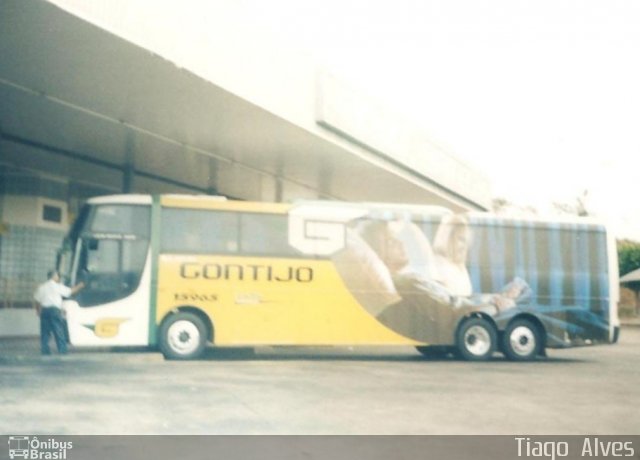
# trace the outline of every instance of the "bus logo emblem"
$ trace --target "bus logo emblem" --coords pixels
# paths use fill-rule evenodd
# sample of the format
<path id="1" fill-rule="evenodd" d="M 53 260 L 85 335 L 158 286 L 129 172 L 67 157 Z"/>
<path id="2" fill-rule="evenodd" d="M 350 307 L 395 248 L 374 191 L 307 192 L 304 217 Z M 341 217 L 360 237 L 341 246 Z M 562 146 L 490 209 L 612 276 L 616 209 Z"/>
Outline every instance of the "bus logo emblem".
<path id="1" fill-rule="evenodd" d="M 119 329 L 121 324 L 129 320 L 129 318 L 103 318 L 96 320 L 94 325 L 83 325 L 92 330 L 97 337 L 102 338 L 111 338 L 116 337 L 119 333 Z"/>

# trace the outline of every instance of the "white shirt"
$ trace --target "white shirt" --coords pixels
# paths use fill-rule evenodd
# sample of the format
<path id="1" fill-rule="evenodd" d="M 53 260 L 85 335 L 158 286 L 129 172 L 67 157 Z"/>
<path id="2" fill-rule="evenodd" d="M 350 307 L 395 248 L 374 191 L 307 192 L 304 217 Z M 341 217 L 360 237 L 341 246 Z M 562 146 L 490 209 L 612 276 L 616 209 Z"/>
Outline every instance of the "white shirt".
<path id="1" fill-rule="evenodd" d="M 442 256 L 438 256 L 437 259 L 439 263 L 439 277 L 438 281 L 445 286 L 452 295 L 457 296 L 471 296 L 472 292 L 472 286 L 468 270 L 464 264 L 457 264 Z"/>
<path id="2" fill-rule="evenodd" d="M 63 298 L 69 297 L 71 294 L 71 288 L 68 287 L 51 279 L 50 279 L 38 287 L 34 295 L 34 299 L 43 307 L 56 307 L 61 309 Z"/>

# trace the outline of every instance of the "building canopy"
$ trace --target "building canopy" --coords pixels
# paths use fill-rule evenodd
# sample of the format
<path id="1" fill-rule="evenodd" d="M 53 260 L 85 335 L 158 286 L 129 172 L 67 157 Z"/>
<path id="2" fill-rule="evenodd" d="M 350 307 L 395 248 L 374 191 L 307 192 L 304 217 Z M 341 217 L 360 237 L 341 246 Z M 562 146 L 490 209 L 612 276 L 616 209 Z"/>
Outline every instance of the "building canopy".
<path id="1" fill-rule="evenodd" d="M 303 71 L 287 71 L 279 61 L 261 68 L 238 68 L 228 55 L 209 55 L 209 68 L 224 69 L 218 80 L 215 74 L 183 68 L 168 50 L 144 48 L 128 40 L 128 27 L 100 16 L 99 8 L 78 18 L 73 1 L 48 2 L 13 0 L 4 1 L 0 24 L 0 148 L 2 165 L 98 186 L 107 191 L 218 193 L 243 199 L 284 200 L 299 198 L 324 198 L 357 201 L 388 201 L 442 205 L 455 209 L 485 209 L 490 202 L 487 180 L 480 174 L 406 128 L 399 129 L 383 112 L 369 110 L 363 98 L 351 97 L 342 85 L 310 68 Z M 268 72 L 295 75 L 296 84 L 284 84 Z"/>

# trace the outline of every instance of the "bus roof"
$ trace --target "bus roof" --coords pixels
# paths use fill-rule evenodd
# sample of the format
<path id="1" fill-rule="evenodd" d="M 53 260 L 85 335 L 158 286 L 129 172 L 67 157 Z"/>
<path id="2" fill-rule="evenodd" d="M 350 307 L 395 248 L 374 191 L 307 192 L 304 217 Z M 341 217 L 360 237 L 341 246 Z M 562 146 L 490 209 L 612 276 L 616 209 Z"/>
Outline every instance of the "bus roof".
<path id="1" fill-rule="evenodd" d="M 440 206 L 373 202 L 353 202 L 318 200 L 298 200 L 291 203 L 280 203 L 230 200 L 222 196 L 182 194 L 164 194 L 159 196 L 162 206 L 187 208 L 270 213 L 285 213 L 294 208 L 303 206 L 311 208 L 357 208 L 372 211 L 385 211 L 415 215 L 439 217 L 452 213 L 450 209 Z M 565 216 L 540 216 L 536 215 L 518 216 L 513 216 L 483 212 L 466 212 L 465 215 L 475 220 L 499 220 L 507 223 L 511 222 L 515 224 L 525 222 L 543 225 L 547 224 L 601 226 L 606 227 L 606 223 L 601 220 L 591 217 Z M 91 204 L 152 204 L 152 196 L 145 194 L 118 194 L 91 198 L 87 201 Z"/>
<path id="2" fill-rule="evenodd" d="M 606 226 L 606 223 L 600 219 L 593 217 L 554 215 L 539 215 L 513 216 L 483 212 L 469 212 L 464 215 L 477 220 L 499 220 L 506 223 L 512 222 L 514 224 L 526 222 L 535 224 L 546 225 L 552 224 L 567 225 Z"/>
<path id="3" fill-rule="evenodd" d="M 90 204 L 152 204 L 152 199 L 151 195 L 137 194 L 120 194 L 118 195 L 110 195 L 95 197 L 89 199 L 86 201 Z"/>
<path id="4" fill-rule="evenodd" d="M 164 194 L 159 197 L 161 204 L 168 207 L 182 207 L 206 209 L 233 210 L 255 212 L 287 212 L 291 209 L 300 206 L 321 208 L 356 208 L 368 210 L 386 210 L 394 212 L 427 215 L 440 216 L 452 213 L 449 209 L 439 206 L 390 203 L 354 202 L 319 200 L 297 200 L 291 203 L 255 202 L 249 201 L 229 200 L 222 196 L 177 194 Z M 119 194 L 92 198 L 87 201 L 91 204 L 106 204 L 110 203 L 125 204 L 152 204 L 152 196 L 139 194 Z"/>

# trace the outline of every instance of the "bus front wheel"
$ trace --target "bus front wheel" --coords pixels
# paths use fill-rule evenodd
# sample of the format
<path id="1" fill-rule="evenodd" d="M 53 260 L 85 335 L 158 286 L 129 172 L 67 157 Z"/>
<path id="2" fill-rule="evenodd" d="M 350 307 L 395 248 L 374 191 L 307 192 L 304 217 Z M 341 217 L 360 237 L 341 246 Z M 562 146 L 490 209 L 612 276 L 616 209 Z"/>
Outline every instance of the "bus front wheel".
<path id="1" fill-rule="evenodd" d="M 159 341 L 160 349 L 166 359 L 177 360 L 186 360 L 198 358 L 204 351 L 206 344 L 206 328 L 202 320 L 197 316 L 191 313 L 181 312 L 172 315 L 163 322 L 160 330 Z"/>
<path id="2" fill-rule="evenodd" d="M 533 360 L 540 353 L 542 345 L 541 335 L 538 327 L 533 323 L 526 319 L 516 319 L 510 323 L 504 331 L 502 343 L 502 351 L 507 358 L 514 361 L 526 361 Z"/>
<path id="3" fill-rule="evenodd" d="M 497 337 L 496 331 L 492 323 L 485 319 L 480 317 L 471 317 L 463 322 L 459 327 L 456 338 L 456 343 L 457 351 L 463 359 L 473 361 L 479 361 L 488 360 L 492 355 L 496 347 Z"/>

